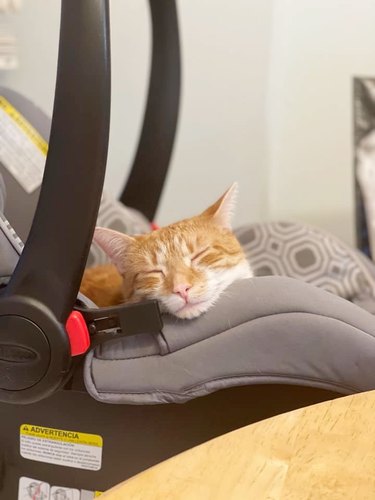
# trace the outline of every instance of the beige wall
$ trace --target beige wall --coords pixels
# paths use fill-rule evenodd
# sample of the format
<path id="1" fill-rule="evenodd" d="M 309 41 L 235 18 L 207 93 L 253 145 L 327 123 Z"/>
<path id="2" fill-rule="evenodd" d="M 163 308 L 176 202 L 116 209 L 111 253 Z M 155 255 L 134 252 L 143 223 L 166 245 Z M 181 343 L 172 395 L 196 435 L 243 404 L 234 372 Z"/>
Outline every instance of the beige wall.
<path id="1" fill-rule="evenodd" d="M 268 111 L 270 157 L 269 172 L 269 215 L 273 220 L 278 218 L 301 220 L 330 230 L 348 242 L 354 243 L 354 207 L 352 149 L 352 76 L 375 76 L 375 2 L 371 0 L 275 0 Z"/>
<path id="2" fill-rule="evenodd" d="M 375 76 L 375 1 L 369 0 L 178 0 L 183 54 L 183 87 L 181 117 L 171 171 L 157 220 L 163 224 L 200 210 L 213 200 L 235 179 L 240 183 L 239 209 L 234 223 L 271 219 L 287 219 L 300 220 L 326 228 L 349 242 L 354 242 L 354 219 L 352 153 L 352 77 L 356 75 Z M 145 0 L 111 0 L 113 79 L 111 131 L 106 186 L 114 195 L 118 194 L 133 157 L 144 108 L 150 39 L 147 4 Z M 19 37 L 21 67 L 16 72 L 0 73 L 0 82 L 21 91 L 50 113 L 52 108 L 57 50 L 59 15 L 59 0 L 24 0 L 21 13 L 8 21 Z"/>
<path id="3" fill-rule="evenodd" d="M 239 180 L 241 191 L 236 223 L 258 220 L 266 216 L 267 162 L 266 158 L 265 96 L 268 67 L 272 0 L 178 0 L 181 27 L 183 58 L 183 89 L 181 118 L 171 172 L 158 216 L 158 222 L 165 223 L 201 210 L 218 196 L 235 180 Z M 106 186 L 115 196 L 118 192 L 132 160 L 141 122 L 146 92 L 150 36 L 147 3 L 143 0 L 111 0 L 113 78 L 111 133 Z M 11 21 L 19 38 L 21 67 L 18 71 L 0 74 L 0 82 L 22 92 L 50 113 L 52 108 L 57 51 L 59 16 L 59 0 L 25 0 L 20 14 Z"/>

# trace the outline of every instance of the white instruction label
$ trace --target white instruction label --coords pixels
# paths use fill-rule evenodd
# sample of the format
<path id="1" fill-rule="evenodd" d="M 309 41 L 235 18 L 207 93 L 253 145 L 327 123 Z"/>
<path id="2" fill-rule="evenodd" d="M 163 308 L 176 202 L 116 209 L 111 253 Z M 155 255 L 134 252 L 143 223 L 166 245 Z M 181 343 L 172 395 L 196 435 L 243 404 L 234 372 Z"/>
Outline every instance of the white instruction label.
<path id="1" fill-rule="evenodd" d="M 37 480 L 30 478 L 25 477 L 21 477 L 19 483 L 19 487 L 18 500 L 28 500 L 32 499 L 39 500 L 50 500 L 50 486 L 48 483 Z"/>
<path id="2" fill-rule="evenodd" d="M 102 458 L 103 440 L 101 436 L 93 434 L 89 434 L 68 430 L 55 429 L 28 424 L 23 424 L 20 428 L 20 453 L 22 457 L 28 459 L 46 463 L 94 471 L 100 470 L 102 462 Z"/>
<path id="3" fill-rule="evenodd" d="M 93 500 L 99 497 L 103 493 L 98 491 L 79 490 L 74 488 L 70 488 L 65 486 L 52 486 L 48 483 L 36 479 L 25 477 L 21 477 L 19 481 L 18 500 Z"/>
<path id="4" fill-rule="evenodd" d="M 2 96 L 0 96 L 0 161 L 27 193 L 31 193 L 40 186 L 42 181 L 48 146 L 46 142 L 32 125 Z"/>
<path id="5" fill-rule="evenodd" d="M 51 487 L 50 495 L 50 499 L 57 500 L 81 500 L 81 494 L 79 490 L 75 489 L 57 486 L 52 486 L 54 487 Z"/>

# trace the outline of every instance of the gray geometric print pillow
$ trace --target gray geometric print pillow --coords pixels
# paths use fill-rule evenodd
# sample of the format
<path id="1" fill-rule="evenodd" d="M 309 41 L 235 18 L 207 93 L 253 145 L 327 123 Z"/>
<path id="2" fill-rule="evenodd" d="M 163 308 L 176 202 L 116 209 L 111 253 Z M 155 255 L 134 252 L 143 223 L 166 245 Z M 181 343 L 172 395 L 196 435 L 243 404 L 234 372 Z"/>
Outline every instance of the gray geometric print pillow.
<path id="1" fill-rule="evenodd" d="M 238 228 L 235 232 L 243 247 L 256 276 L 273 275 L 287 276 L 302 280 L 331 292 L 344 298 L 354 301 L 362 297 L 372 298 L 375 305 L 375 267 L 371 261 L 360 252 L 350 247 L 332 235 L 320 229 L 299 223 L 289 222 L 269 222 L 249 225 Z"/>

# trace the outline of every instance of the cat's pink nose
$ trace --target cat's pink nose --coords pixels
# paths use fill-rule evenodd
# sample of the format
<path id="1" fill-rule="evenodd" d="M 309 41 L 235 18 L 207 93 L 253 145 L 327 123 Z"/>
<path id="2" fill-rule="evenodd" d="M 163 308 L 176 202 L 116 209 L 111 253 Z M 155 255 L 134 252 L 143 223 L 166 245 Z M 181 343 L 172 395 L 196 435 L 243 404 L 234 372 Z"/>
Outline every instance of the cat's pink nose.
<path id="1" fill-rule="evenodd" d="M 188 292 L 191 287 L 191 285 L 189 284 L 179 284 L 174 287 L 173 292 L 179 295 L 186 301 L 188 297 Z"/>

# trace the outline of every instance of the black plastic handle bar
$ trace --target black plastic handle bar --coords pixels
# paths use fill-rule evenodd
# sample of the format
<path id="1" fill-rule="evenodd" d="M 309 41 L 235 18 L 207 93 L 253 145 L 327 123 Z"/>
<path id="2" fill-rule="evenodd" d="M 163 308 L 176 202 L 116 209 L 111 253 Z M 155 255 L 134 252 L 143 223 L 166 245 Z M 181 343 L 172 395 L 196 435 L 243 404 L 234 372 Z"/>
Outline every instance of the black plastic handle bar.
<path id="1" fill-rule="evenodd" d="M 62 4 L 58 66 L 54 106 L 49 148 L 40 196 L 31 231 L 21 258 L 7 289 L 7 293 L 33 297 L 47 306 L 61 322 L 65 321 L 75 302 L 91 242 L 101 196 L 105 171 L 109 130 L 110 104 L 110 67 L 108 3 L 102 0 L 63 0 Z"/>
<path id="2" fill-rule="evenodd" d="M 175 0 L 149 0 L 152 25 L 152 58 L 149 88 L 144 120 L 140 138 L 131 171 L 120 199 L 124 204 L 139 210 L 150 220 L 154 218 L 165 182 L 172 153 L 177 126 L 180 99 L 181 79 L 181 61 L 177 10 Z"/>
<path id="3" fill-rule="evenodd" d="M 21 257 L 10 282 L 0 296 L 0 401 L 19 403 L 30 403 L 46 397 L 54 392 L 66 379 L 72 363 L 70 345 L 65 325 L 68 316 L 73 308 L 89 250 L 100 201 L 106 165 L 110 112 L 110 76 L 109 9 L 108 0 L 62 0 L 59 53 L 54 106 L 49 148 L 39 201 L 30 234 Z"/>

